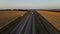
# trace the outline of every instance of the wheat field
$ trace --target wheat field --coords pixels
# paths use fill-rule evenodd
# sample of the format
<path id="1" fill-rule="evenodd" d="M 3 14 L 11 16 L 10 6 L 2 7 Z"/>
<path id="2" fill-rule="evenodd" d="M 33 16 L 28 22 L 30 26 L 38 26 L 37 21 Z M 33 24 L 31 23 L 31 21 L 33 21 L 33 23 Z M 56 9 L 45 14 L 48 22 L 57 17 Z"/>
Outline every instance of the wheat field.
<path id="1" fill-rule="evenodd" d="M 19 17 L 24 15 L 26 12 L 24 11 L 25 12 L 21 11 L 0 11 L 0 28 L 1 28 L 8 24 Z"/>
<path id="2" fill-rule="evenodd" d="M 60 31 L 60 13 L 59 12 L 55 12 L 45 11 L 37 11 L 38 13 L 42 15 L 45 19 L 49 21 L 49 23 L 51 23 L 56 29 Z"/>

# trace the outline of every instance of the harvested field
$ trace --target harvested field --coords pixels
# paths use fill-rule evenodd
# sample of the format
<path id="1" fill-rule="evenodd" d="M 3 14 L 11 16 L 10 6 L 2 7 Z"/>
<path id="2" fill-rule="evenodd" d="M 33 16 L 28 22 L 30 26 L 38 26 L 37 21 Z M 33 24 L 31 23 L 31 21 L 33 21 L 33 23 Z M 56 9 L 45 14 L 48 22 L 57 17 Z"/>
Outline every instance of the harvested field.
<path id="1" fill-rule="evenodd" d="M 26 12 L 20 11 L 0 11 L 0 28 L 1 28 L 8 24 L 19 17 L 24 15 Z"/>
<path id="2" fill-rule="evenodd" d="M 60 31 L 60 13 L 59 12 L 55 12 L 45 11 L 36 11 L 40 14 L 47 20 L 58 30 Z"/>

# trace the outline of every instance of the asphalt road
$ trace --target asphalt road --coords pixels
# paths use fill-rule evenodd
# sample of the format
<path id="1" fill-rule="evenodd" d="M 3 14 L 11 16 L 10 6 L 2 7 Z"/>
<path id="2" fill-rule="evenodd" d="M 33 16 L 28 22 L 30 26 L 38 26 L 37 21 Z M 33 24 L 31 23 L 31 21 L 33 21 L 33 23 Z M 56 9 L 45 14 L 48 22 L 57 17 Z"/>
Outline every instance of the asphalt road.
<path id="1" fill-rule="evenodd" d="M 6 28 L 5 29 L 3 28 L 3 29 L 1 29 L 0 34 L 60 34 L 60 31 L 59 31 L 50 24 L 46 19 L 42 17 L 41 15 L 39 15 L 35 10 L 30 10 L 30 12 L 29 12 L 22 17 L 22 19 L 19 21 L 15 23 L 16 25 L 13 24 L 12 26 L 11 25 Z M 6 29 L 8 29 L 7 31 L 5 31 Z M 17 23 L 17 24 L 16 23 Z M 14 27 L 14 28 L 13 27 Z M 4 30 L 3 29 L 4 29 Z"/>

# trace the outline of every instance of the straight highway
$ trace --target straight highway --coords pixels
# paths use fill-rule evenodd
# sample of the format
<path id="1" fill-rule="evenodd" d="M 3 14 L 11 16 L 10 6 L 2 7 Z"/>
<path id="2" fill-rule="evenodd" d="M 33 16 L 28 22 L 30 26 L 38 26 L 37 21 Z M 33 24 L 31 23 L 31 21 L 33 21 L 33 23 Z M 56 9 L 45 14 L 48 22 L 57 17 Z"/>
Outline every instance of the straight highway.
<path id="1" fill-rule="evenodd" d="M 44 17 L 39 14 L 35 10 L 29 10 L 30 11 L 25 14 L 20 21 L 16 22 L 13 25 L 10 25 L 10 26 L 6 26 L 5 28 L 3 28 L 0 30 L 0 34 L 60 34 L 60 31 L 57 30 L 56 28 L 54 28 L 54 26 L 52 26 Z M 6 29 L 8 29 L 7 31 Z M 15 24 L 15 25 L 14 25 Z M 6 27 L 7 27 L 7 28 Z"/>

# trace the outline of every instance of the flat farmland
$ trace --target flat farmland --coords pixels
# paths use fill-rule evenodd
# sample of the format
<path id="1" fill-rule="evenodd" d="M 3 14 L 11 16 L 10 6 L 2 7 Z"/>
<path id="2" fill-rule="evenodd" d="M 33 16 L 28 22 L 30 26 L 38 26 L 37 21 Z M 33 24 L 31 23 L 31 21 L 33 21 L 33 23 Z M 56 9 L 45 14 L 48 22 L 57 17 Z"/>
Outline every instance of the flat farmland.
<path id="1" fill-rule="evenodd" d="M 26 12 L 22 11 L 0 11 L 0 28 L 1 28 L 8 24 L 19 17 L 24 15 Z"/>
<path id="2" fill-rule="evenodd" d="M 56 12 L 44 11 L 36 11 L 41 15 L 48 21 L 50 22 L 48 23 L 51 23 L 56 29 L 60 31 L 60 12 Z"/>

